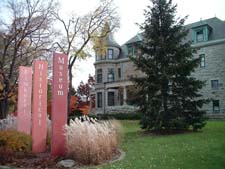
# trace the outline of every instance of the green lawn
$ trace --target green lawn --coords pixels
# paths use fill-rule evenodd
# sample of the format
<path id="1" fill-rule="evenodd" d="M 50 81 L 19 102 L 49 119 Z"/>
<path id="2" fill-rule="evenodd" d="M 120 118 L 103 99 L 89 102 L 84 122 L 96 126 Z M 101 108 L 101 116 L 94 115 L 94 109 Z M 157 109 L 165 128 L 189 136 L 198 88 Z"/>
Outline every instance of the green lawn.
<path id="1" fill-rule="evenodd" d="M 124 128 L 124 136 L 121 147 L 126 153 L 126 155 L 124 159 L 113 164 L 101 167 L 99 168 L 116 169 L 181 169 L 225 169 L 225 121 L 209 121 L 205 127 L 202 132 L 162 136 L 156 136 L 143 134 L 143 133 L 140 129 L 137 121 L 122 121 Z"/>

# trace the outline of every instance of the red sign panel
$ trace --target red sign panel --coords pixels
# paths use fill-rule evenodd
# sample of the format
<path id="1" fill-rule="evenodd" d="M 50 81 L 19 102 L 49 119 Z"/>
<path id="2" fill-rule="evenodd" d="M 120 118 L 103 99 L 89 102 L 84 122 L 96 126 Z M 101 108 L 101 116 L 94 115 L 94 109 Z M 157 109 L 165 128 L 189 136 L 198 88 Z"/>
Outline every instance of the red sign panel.
<path id="1" fill-rule="evenodd" d="M 46 149 L 47 126 L 47 72 L 48 64 L 46 61 L 36 60 L 34 62 L 34 73 L 33 94 L 33 104 L 32 111 L 32 151 L 35 153 L 40 153 L 45 151 Z"/>
<path id="2" fill-rule="evenodd" d="M 18 122 L 17 127 L 18 131 L 23 132 L 27 134 L 30 134 L 31 132 L 31 99 L 32 81 L 32 68 L 30 67 L 19 66 L 19 80 L 18 99 L 18 111 L 17 109 L 18 118 L 17 116 Z"/>
<path id="3" fill-rule="evenodd" d="M 51 155 L 54 156 L 61 156 L 65 154 L 65 139 L 63 126 L 67 123 L 67 105 L 68 85 L 68 59 L 67 55 L 63 54 L 59 54 L 55 53 L 53 57 L 53 76 L 52 105 L 52 127 L 51 148 Z"/>

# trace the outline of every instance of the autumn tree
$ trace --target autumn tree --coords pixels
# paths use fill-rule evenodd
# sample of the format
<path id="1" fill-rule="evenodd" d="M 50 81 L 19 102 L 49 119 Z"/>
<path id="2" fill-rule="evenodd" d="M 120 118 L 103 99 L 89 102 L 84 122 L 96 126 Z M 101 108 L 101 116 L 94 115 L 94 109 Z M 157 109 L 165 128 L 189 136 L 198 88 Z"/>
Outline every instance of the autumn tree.
<path id="1" fill-rule="evenodd" d="M 38 57 L 43 56 L 51 42 L 51 38 L 50 38 L 53 33 L 51 27 L 53 19 L 52 14 L 56 4 L 55 4 L 53 0 L 22 0 L 18 1 L 12 0 L 7 0 L 4 7 L 2 7 L 1 14 L 6 13 L 5 18 L 0 18 L 0 84 L 0 118 L 5 118 L 7 115 L 8 105 L 9 99 L 15 95 L 15 90 L 17 86 L 18 71 L 18 67 L 21 66 L 31 65 L 33 60 Z"/>
<path id="2" fill-rule="evenodd" d="M 91 40 L 95 43 L 93 43 L 93 48 L 96 53 L 98 56 L 102 56 L 104 57 L 106 55 L 107 51 L 107 38 L 109 37 L 108 34 L 110 34 L 111 31 L 110 26 L 108 22 L 107 21 L 103 27 L 102 27 L 100 31 L 102 31 L 98 34 L 100 35 L 95 37 Z"/>
<path id="3" fill-rule="evenodd" d="M 76 93 L 78 97 L 80 97 L 86 101 L 84 102 L 89 102 L 91 98 L 90 99 L 91 95 L 90 97 L 90 92 L 95 82 L 94 77 L 90 75 L 89 76 L 87 83 L 83 83 L 85 82 L 81 81 L 77 89 L 77 92 Z"/>
<path id="4" fill-rule="evenodd" d="M 54 14 L 57 20 L 62 24 L 63 28 L 62 33 L 61 40 L 56 42 L 59 51 L 67 55 L 69 61 L 68 65 L 69 75 L 69 90 L 73 89 L 72 88 L 73 68 L 75 63 L 77 59 L 84 59 L 91 55 L 89 48 L 91 43 L 92 45 L 96 38 L 102 36 L 101 32 L 103 27 L 104 27 L 106 22 L 108 22 L 111 28 L 106 32 L 105 36 L 119 26 L 119 19 L 117 15 L 116 9 L 114 5 L 113 0 L 101 0 L 100 3 L 95 10 L 91 11 L 87 14 L 83 16 L 79 16 L 72 13 L 68 20 L 62 18 L 59 12 Z M 70 100 L 70 91 L 68 95 L 68 100 Z"/>
<path id="5" fill-rule="evenodd" d="M 91 95 L 91 90 L 93 89 L 95 82 L 94 77 L 90 75 L 89 76 L 87 81 L 85 84 L 82 80 L 80 83 L 78 87 L 77 88 L 76 95 L 78 106 L 77 108 L 83 112 L 84 114 L 88 114 L 90 107 L 90 103 L 91 101 L 93 105 L 94 97 L 95 96 Z"/>

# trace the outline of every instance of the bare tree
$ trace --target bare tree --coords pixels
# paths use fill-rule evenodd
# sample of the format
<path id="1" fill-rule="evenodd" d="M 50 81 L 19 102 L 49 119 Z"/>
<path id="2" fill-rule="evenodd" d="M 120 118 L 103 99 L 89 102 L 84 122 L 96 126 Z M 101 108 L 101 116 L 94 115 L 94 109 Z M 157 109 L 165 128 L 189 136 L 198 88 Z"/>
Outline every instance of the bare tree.
<path id="1" fill-rule="evenodd" d="M 77 16 L 71 13 L 71 17 L 67 20 L 62 18 L 59 13 L 55 13 L 55 17 L 62 23 L 64 30 L 63 28 L 64 33 L 59 42 L 56 42 L 60 51 L 68 56 L 69 62 L 68 66 L 69 72 L 69 89 L 68 100 L 70 100 L 70 91 L 72 88 L 72 80 L 73 76 L 72 73 L 73 67 L 77 59 L 84 59 L 90 55 L 89 53 L 88 46 L 91 42 L 95 42 L 95 40 L 101 36 L 106 36 L 110 32 L 114 30 L 119 27 L 119 20 L 113 0 L 101 0 L 99 6 L 95 10 L 90 12 L 86 15 L 82 16 Z M 107 22 L 110 26 L 110 29 L 102 35 L 102 30 Z"/>
<path id="2" fill-rule="evenodd" d="M 52 14 L 56 4 L 53 0 L 22 0 L 18 1 L 14 0 L 8 0 L 6 3 L 5 10 L 2 11 L 7 11 L 7 15 L 8 16 L 7 22 L 3 21 L 4 18 L 0 18 L 0 71 L 0 118 L 5 118 L 7 114 L 8 106 L 8 102 L 11 97 L 15 94 L 15 89 L 17 85 L 18 69 L 19 65 L 31 65 L 33 60 L 34 59 L 43 55 L 46 51 L 46 47 L 50 45 L 51 41 L 51 36 L 53 32 L 51 30 L 51 23 L 53 20 Z"/>

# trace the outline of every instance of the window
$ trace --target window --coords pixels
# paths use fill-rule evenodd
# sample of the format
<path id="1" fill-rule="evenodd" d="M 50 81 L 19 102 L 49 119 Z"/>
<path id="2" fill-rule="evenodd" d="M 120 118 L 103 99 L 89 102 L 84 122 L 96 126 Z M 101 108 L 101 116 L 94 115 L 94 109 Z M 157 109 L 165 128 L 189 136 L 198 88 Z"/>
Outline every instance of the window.
<path id="1" fill-rule="evenodd" d="M 198 55 L 200 56 L 200 67 L 205 67 L 205 54 Z"/>
<path id="2" fill-rule="evenodd" d="M 131 44 L 127 46 L 128 50 L 128 56 L 132 56 L 137 54 L 138 52 L 137 44 Z"/>
<path id="3" fill-rule="evenodd" d="M 137 55 L 137 47 L 135 45 L 133 48 L 133 55 Z"/>
<path id="4" fill-rule="evenodd" d="M 121 68 L 118 68 L 118 77 L 120 80 L 121 76 Z"/>
<path id="5" fill-rule="evenodd" d="M 104 52 L 101 57 L 101 60 L 106 60 L 106 53 Z"/>
<path id="6" fill-rule="evenodd" d="M 115 105 L 114 92 L 108 92 L 108 106 L 114 106 Z"/>
<path id="7" fill-rule="evenodd" d="M 113 59 L 113 49 L 108 49 L 107 52 L 108 59 Z"/>
<path id="8" fill-rule="evenodd" d="M 97 108 L 102 108 L 102 92 L 98 92 L 97 95 Z"/>
<path id="9" fill-rule="evenodd" d="M 134 52 L 133 54 L 133 46 L 129 45 L 131 46 L 128 46 L 128 54 L 129 56 L 133 56 Z"/>
<path id="10" fill-rule="evenodd" d="M 97 69 L 97 83 L 102 83 L 102 69 Z"/>
<path id="11" fill-rule="evenodd" d="M 218 89 L 219 87 L 219 80 L 211 80 L 211 88 L 214 89 Z"/>
<path id="12" fill-rule="evenodd" d="M 96 51 L 96 61 L 102 60 L 101 59 L 101 58 L 100 54 Z"/>
<path id="13" fill-rule="evenodd" d="M 114 69 L 113 68 L 109 68 L 108 71 L 108 82 L 113 82 L 114 80 Z"/>
<path id="14" fill-rule="evenodd" d="M 205 24 L 207 25 L 203 25 L 196 27 L 192 28 L 192 41 L 195 43 L 201 42 L 205 42 L 209 40 L 209 36 L 211 31 L 212 31 L 212 29 L 209 25 Z"/>
<path id="15" fill-rule="evenodd" d="M 219 100 L 213 100 L 213 112 L 218 113 L 220 111 Z"/>
<path id="16" fill-rule="evenodd" d="M 205 40 L 204 39 L 203 29 L 196 31 L 196 38 L 197 42 L 201 42 Z"/>
<path id="17" fill-rule="evenodd" d="M 96 61 L 103 60 L 107 59 L 106 58 L 106 53 L 105 55 L 106 52 L 102 50 L 98 49 L 97 51 L 96 49 Z"/>

